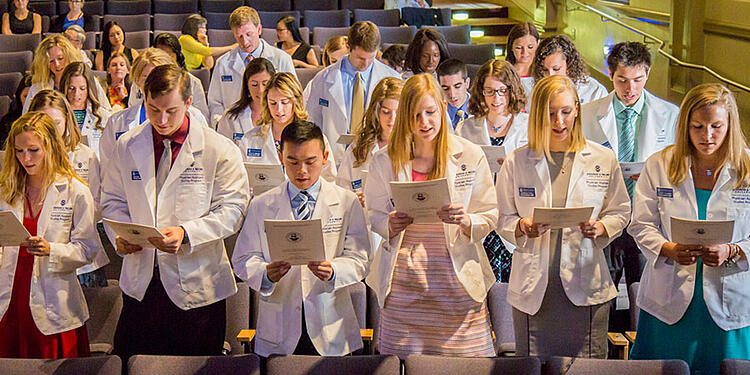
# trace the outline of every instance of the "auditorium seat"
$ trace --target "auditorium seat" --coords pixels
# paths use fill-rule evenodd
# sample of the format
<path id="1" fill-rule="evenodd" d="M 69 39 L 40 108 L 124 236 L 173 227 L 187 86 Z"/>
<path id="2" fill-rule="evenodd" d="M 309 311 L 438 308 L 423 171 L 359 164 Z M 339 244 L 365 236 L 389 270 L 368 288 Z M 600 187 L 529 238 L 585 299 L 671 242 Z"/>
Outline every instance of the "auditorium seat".
<path id="1" fill-rule="evenodd" d="M 198 13 L 198 0 L 154 0 L 153 5 L 153 10 L 155 14 L 189 14 Z"/>
<path id="2" fill-rule="evenodd" d="M 433 26 L 437 31 L 443 34 L 445 38 L 448 43 L 465 44 L 471 44 L 470 35 L 470 25 L 460 25 L 458 26 Z"/>
<path id="3" fill-rule="evenodd" d="M 226 299 L 226 320 L 225 345 L 229 345 L 230 354 L 234 355 L 243 353 L 243 345 L 236 339 L 239 332 L 249 326 L 250 316 L 250 290 L 248 284 L 241 282 L 237 284 L 238 292 Z"/>
<path id="4" fill-rule="evenodd" d="M 275 0 L 271 1 L 267 0 L 245 0 L 245 5 L 249 6 L 253 8 L 257 11 L 288 11 L 292 10 L 291 0 Z"/>
<path id="5" fill-rule="evenodd" d="M 244 5 L 243 0 L 200 0 L 200 5 L 201 9 L 204 14 L 208 12 L 213 13 L 230 13 L 239 7 Z"/>
<path id="6" fill-rule="evenodd" d="M 114 336 L 117 324 L 122 308 L 122 294 L 118 285 L 112 283 L 106 287 L 100 288 L 83 288 L 84 294 L 89 310 L 90 319 L 86 322 L 86 327 L 89 338 L 89 342 L 92 353 L 102 353 L 107 354 L 111 353 L 114 343 Z"/>
<path id="7" fill-rule="evenodd" d="M 41 34 L 20 34 L 8 35 L 0 34 L 0 52 L 26 51 L 25 50 L 34 52 L 41 41 Z"/>
<path id="8" fill-rule="evenodd" d="M 9 111 L 10 110 L 10 106 L 12 102 L 12 98 L 8 96 L 0 96 L 0 118 L 4 117 Z"/>
<path id="9" fill-rule="evenodd" d="M 154 38 L 160 34 L 165 33 L 173 34 L 174 35 L 179 39 L 179 38 L 182 34 L 181 31 L 177 30 L 159 30 L 157 29 L 153 31 L 153 34 Z"/>
<path id="10" fill-rule="evenodd" d="M 542 373 L 546 375 L 559 374 L 563 373 L 570 375 L 609 374 L 630 375 L 690 375 L 690 370 L 688 364 L 681 360 L 629 360 L 578 358 L 566 357 L 559 357 L 555 356 L 548 359 L 544 365 Z"/>
<path id="11" fill-rule="evenodd" d="M 151 375 L 155 374 L 164 375 L 186 375 L 209 374 L 229 374 L 260 375 L 260 359 L 254 354 L 245 354 L 233 356 L 167 356 L 145 355 L 136 355 L 129 358 L 128 365 L 128 375 Z"/>
<path id="12" fill-rule="evenodd" d="M 305 89 L 306 85 L 312 80 L 317 73 L 323 69 L 323 67 L 319 67 L 317 68 L 295 68 L 296 74 L 300 83 L 302 89 Z"/>
<path id="13" fill-rule="evenodd" d="M 389 26 L 399 26 L 401 23 L 399 9 L 353 9 L 354 18 L 353 22 L 364 21 L 371 21 L 380 27 Z"/>
<path id="14" fill-rule="evenodd" d="M 210 70 L 205 68 L 201 68 L 201 69 L 190 70 L 190 73 L 196 77 L 200 80 L 203 86 L 206 95 L 207 93 L 209 88 L 210 80 Z"/>
<path id="15" fill-rule="evenodd" d="M 338 0 L 294 0 L 293 5 L 293 9 L 298 11 L 311 10 L 335 10 L 339 9 L 338 4 Z"/>
<path id="16" fill-rule="evenodd" d="M 150 47 L 151 43 L 151 32 L 148 30 L 144 30 L 140 31 L 132 31 L 126 33 L 126 42 L 125 44 L 129 47 L 137 50 L 141 50 Z"/>
<path id="17" fill-rule="evenodd" d="M 379 27 L 380 32 L 381 36 L 381 43 L 402 44 L 408 45 L 412 40 L 417 30 L 415 26 L 397 26 L 393 27 Z"/>
<path id="18" fill-rule="evenodd" d="M 8 96 L 12 97 L 15 93 L 17 87 L 23 76 L 21 72 L 15 71 L 12 72 L 0 73 L 0 95 Z"/>
<path id="19" fill-rule="evenodd" d="M 515 352 L 515 340 L 512 317 L 512 307 L 507 301 L 507 295 L 508 283 L 495 283 L 488 292 L 487 301 L 487 305 L 489 312 L 493 331 L 495 335 L 495 350 L 498 355 L 511 354 Z"/>
<path id="20" fill-rule="evenodd" d="M 477 64 L 466 64 L 467 66 L 467 72 L 473 83 L 474 78 L 481 67 L 481 65 Z"/>
<path id="21" fill-rule="evenodd" d="M 103 25 L 105 25 L 111 21 L 116 21 L 125 32 L 139 31 L 151 29 L 151 25 L 150 14 L 121 15 L 106 14 L 103 19 Z"/>
<path id="22" fill-rule="evenodd" d="M 50 16 L 46 15 L 41 15 L 42 26 L 41 29 L 42 33 L 45 33 L 49 31 L 50 27 Z M 57 16 L 52 16 L 55 17 Z"/>
<path id="23" fill-rule="evenodd" d="M 270 357 L 267 362 L 266 371 L 266 375 L 318 375 L 341 374 L 374 375 L 400 375 L 400 365 L 398 357 L 381 355 L 371 356 L 367 355 L 357 356 L 331 357 L 294 355 Z"/>
<path id="24" fill-rule="evenodd" d="M 258 11 L 258 14 L 261 21 L 262 27 L 275 30 L 279 20 L 284 17 L 288 16 L 292 16 L 296 18 L 299 25 L 301 21 L 301 12 L 294 10 L 296 11 Z"/>
<path id="25" fill-rule="evenodd" d="M 720 375 L 743 375 L 750 374 L 750 360 L 734 359 L 724 359 L 720 366 Z"/>
<path id="26" fill-rule="evenodd" d="M 327 42 L 330 38 L 341 35 L 345 36 L 348 35 L 349 27 L 318 27 L 313 29 L 313 35 L 312 44 L 317 45 L 323 47 Z"/>
<path id="27" fill-rule="evenodd" d="M 7 375 L 100 375 L 121 375 L 122 363 L 120 358 L 116 356 L 94 356 L 96 357 L 60 359 L 16 359 L 4 358 L 0 359 L 0 374 Z"/>
<path id="28" fill-rule="evenodd" d="M 349 27 L 351 24 L 351 12 L 345 8 L 344 10 L 305 10 L 303 13 L 303 25 L 313 30 L 316 27 Z"/>
<path id="29" fill-rule="evenodd" d="M 176 14 L 178 13 L 167 14 L 161 13 L 157 13 L 153 15 L 153 30 L 160 30 L 181 31 L 185 19 L 191 15 L 190 13 Z"/>
<path id="30" fill-rule="evenodd" d="M 226 30 L 230 30 L 229 19 L 231 13 L 213 13 L 207 12 L 203 14 L 207 21 L 207 29 Z"/>
<path id="31" fill-rule="evenodd" d="M 108 0 L 106 3 L 107 15 L 151 15 L 151 4 L 150 0 Z"/>
<path id="32" fill-rule="evenodd" d="M 35 1 L 29 3 L 28 6 L 29 9 L 41 15 L 45 15 L 50 17 L 57 14 L 57 4 L 53 1 Z"/>
<path id="33" fill-rule="evenodd" d="M 384 9 L 384 0 L 341 0 L 341 9 L 355 9 L 353 10 L 360 9 Z"/>
<path id="34" fill-rule="evenodd" d="M 22 72 L 29 71 L 33 57 L 33 52 L 29 51 L 19 51 L 17 52 L 0 52 L 0 73 Z"/>
<path id="35" fill-rule="evenodd" d="M 209 39 L 210 45 L 221 46 L 227 46 L 236 43 L 234 36 L 231 30 L 220 30 L 208 29 L 207 32 Z"/>
<path id="36" fill-rule="evenodd" d="M 405 370 L 404 375 L 420 375 L 424 374 L 435 375 L 452 375 L 461 374 L 484 375 L 500 375 L 504 374 L 525 375 L 536 375 L 541 373 L 541 363 L 538 357 L 498 358 L 465 358 L 414 354 L 408 356 L 405 362 Z"/>
<path id="37" fill-rule="evenodd" d="M 630 328 L 633 332 L 637 329 L 638 321 L 640 310 L 636 302 L 639 290 L 640 282 L 634 282 L 629 286 L 628 291 L 629 308 Z"/>
<path id="38" fill-rule="evenodd" d="M 466 64 L 474 64 L 481 65 L 490 60 L 495 59 L 495 43 L 477 44 L 464 44 L 448 43 L 448 50 L 451 56 L 460 60 Z"/>

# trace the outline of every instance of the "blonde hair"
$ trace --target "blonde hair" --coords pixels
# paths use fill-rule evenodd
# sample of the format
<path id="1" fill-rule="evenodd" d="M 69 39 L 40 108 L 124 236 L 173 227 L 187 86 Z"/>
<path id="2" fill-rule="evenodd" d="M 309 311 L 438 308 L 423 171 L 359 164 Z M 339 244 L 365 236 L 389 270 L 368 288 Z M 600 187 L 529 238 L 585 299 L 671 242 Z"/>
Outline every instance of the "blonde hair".
<path id="1" fill-rule="evenodd" d="M 575 100 L 576 116 L 573 126 L 570 130 L 570 144 L 567 152 L 575 152 L 584 148 L 586 143 L 582 130 L 580 101 L 575 86 L 571 80 L 565 76 L 553 75 L 541 79 L 534 87 L 529 114 L 528 133 L 528 142 L 529 148 L 540 154 L 544 153 L 547 158 L 551 158 L 550 151 L 550 135 L 552 127 L 552 123 L 550 119 L 549 108 L 551 100 L 555 96 L 566 92 L 571 94 Z"/>
<path id="2" fill-rule="evenodd" d="M 49 55 L 49 49 L 56 46 L 61 49 L 63 54 L 69 63 L 82 60 L 82 55 L 63 34 L 52 34 L 42 40 L 36 49 L 31 65 L 32 84 L 37 84 L 48 85 L 50 79 L 53 75 L 49 67 L 50 60 Z"/>
<path id="3" fill-rule="evenodd" d="M 154 65 L 154 67 L 163 65 L 174 64 L 174 60 L 164 51 L 156 48 L 151 47 L 140 53 L 133 63 L 130 72 L 132 79 L 130 80 L 138 85 L 138 80 L 142 73 L 146 65 L 150 64 Z"/>
<path id="4" fill-rule="evenodd" d="M 355 158 L 353 165 L 355 167 L 361 166 L 367 159 L 372 148 L 377 141 L 382 141 L 382 126 L 379 121 L 379 113 L 382 107 L 382 102 L 387 99 L 399 100 L 403 87 L 404 83 L 401 79 L 393 77 L 387 77 L 378 82 L 371 95 L 370 103 L 365 114 L 363 124 L 360 131 L 356 136 L 356 140 L 352 150 Z"/>
<path id="5" fill-rule="evenodd" d="M 240 27 L 248 22 L 252 22 L 255 27 L 261 24 L 260 19 L 258 14 L 256 10 L 248 6 L 240 6 L 233 11 L 230 15 L 229 20 L 229 24 L 232 29 Z"/>
<path id="6" fill-rule="evenodd" d="M 40 138 L 45 154 L 43 160 L 44 164 L 42 169 L 43 177 L 42 199 L 44 201 L 47 189 L 55 180 L 58 175 L 66 176 L 69 182 L 74 178 L 85 184 L 76 174 L 70 163 L 62 140 L 56 130 L 55 124 L 51 117 L 41 111 L 31 111 L 23 115 L 12 124 L 7 141 L 7 146 L 2 162 L 3 167 L 0 171 L 0 199 L 13 206 L 18 199 L 23 197 L 26 183 L 27 172 L 18 160 L 15 153 L 15 145 L 17 136 L 24 132 L 30 132 Z"/>
<path id="7" fill-rule="evenodd" d="M 696 86 L 687 93 L 683 100 L 681 105 L 676 128 L 675 144 L 662 151 L 662 156 L 667 164 L 669 180 L 673 185 L 678 186 L 685 180 L 689 171 L 689 164 L 691 157 L 695 152 L 695 148 L 690 139 L 690 120 L 692 115 L 696 110 L 709 105 L 723 105 L 728 115 L 728 129 L 726 137 L 717 151 L 720 165 L 715 166 L 717 170 L 727 164 L 731 165 L 737 172 L 737 178 L 735 189 L 739 188 L 750 183 L 750 158 L 746 151 L 747 145 L 741 127 L 737 104 L 734 95 L 725 86 L 714 83 L 707 83 Z"/>
<path id="8" fill-rule="evenodd" d="M 294 114 L 291 122 L 300 121 L 308 121 L 309 116 L 305 108 L 301 85 L 295 76 L 287 72 L 281 72 L 273 75 L 265 88 L 262 98 L 262 110 L 259 122 L 261 127 L 260 132 L 263 137 L 266 137 L 273 121 L 271 114 L 268 108 L 268 103 L 267 96 L 271 89 L 276 88 L 286 97 L 292 101 Z"/>
<path id="9" fill-rule="evenodd" d="M 74 151 L 80 142 L 82 137 L 75 118 L 74 113 L 70 105 L 65 96 L 61 92 L 49 89 L 45 89 L 36 94 L 32 100 L 29 107 L 29 111 L 41 111 L 47 106 L 60 110 L 65 118 L 65 133 L 60 135 L 63 140 L 65 147 L 67 151 Z"/>
<path id="10" fill-rule="evenodd" d="M 435 162 L 432 170 L 428 172 L 427 179 L 436 179 L 444 177 L 448 154 L 448 123 L 446 119 L 446 107 L 439 84 L 431 74 L 422 73 L 415 75 L 407 80 L 401 92 L 395 124 L 388 145 L 388 151 L 394 175 L 398 175 L 401 170 L 406 171 L 405 166 L 414 158 L 413 149 L 413 132 L 414 124 L 417 120 L 417 105 L 423 97 L 430 96 L 434 99 L 439 109 L 440 127 L 433 143 Z"/>
<path id="11" fill-rule="evenodd" d="M 330 54 L 344 48 L 348 48 L 348 36 L 337 36 L 329 39 L 325 45 L 322 53 L 322 57 L 323 65 L 326 66 L 331 65 Z"/>

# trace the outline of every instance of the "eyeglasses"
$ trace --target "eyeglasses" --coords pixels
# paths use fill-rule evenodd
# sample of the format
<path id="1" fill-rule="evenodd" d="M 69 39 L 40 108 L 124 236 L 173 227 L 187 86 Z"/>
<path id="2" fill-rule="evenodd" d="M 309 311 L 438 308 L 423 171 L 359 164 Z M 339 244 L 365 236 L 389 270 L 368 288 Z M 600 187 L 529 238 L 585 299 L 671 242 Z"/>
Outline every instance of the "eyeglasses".
<path id="1" fill-rule="evenodd" d="M 504 88 L 492 89 L 488 88 L 484 88 L 482 92 L 484 96 L 489 97 L 496 95 L 500 95 L 501 96 L 505 95 L 508 91 L 508 87 L 502 87 Z"/>

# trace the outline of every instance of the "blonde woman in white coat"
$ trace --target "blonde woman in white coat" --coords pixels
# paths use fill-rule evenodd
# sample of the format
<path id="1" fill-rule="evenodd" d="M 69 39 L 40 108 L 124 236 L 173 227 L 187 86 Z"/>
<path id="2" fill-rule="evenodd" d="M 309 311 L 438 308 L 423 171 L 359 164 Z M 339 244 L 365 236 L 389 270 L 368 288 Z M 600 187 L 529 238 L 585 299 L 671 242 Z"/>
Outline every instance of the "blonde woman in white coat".
<path id="1" fill-rule="evenodd" d="M 90 262 L 101 247 L 95 225 L 95 206 L 91 193 L 69 164 L 62 139 L 58 136 L 53 119 L 41 112 L 30 112 L 18 119 L 11 128 L 7 144 L 9 151 L 4 153 L 3 168 L 0 174 L 0 211 L 11 211 L 32 235 L 20 246 L 0 246 L 0 338 L 0 357 L 31 358 L 52 358 L 89 356 L 88 340 L 84 323 L 89 317 L 87 305 L 76 275 L 76 269 Z"/>
<path id="2" fill-rule="evenodd" d="M 263 94 L 268 83 L 276 72 L 275 68 L 271 62 L 264 58 L 255 58 L 247 65 L 243 74 L 243 83 L 240 98 L 229 108 L 219 120 L 217 126 L 217 132 L 222 135 L 232 140 L 237 146 L 244 135 L 256 125 L 260 121 L 263 105 Z"/>
<path id="3" fill-rule="evenodd" d="M 449 133 L 450 124 L 445 116 L 446 108 L 439 85 L 433 76 L 425 73 L 416 75 L 407 80 L 402 91 L 395 125 L 387 148 L 376 153 L 371 163 L 365 190 L 365 200 L 373 231 L 384 238 L 374 256 L 366 282 L 375 291 L 381 310 L 380 320 L 379 345 L 381 354 L 397 354 L 401 359 L 415 352 L 455 356 L 494 356 L 485 300 L 488 291 L 495 282 L 495 278 L 480 242 L 495 225 L 497 214 L 496 200 L 493 194 L 491 174 L 485 157 L 479 146 Z M 401 182 L 435 180 L 445 177 L 449 187 L 451 204 L 443 206 L 436 212 L 441 223 L 413 224 L 407 212 L 399 212 L 393 207 L 390 181 Z"/>
<path id="4" fill-rule="evenodd" d="M 683 100 L 678 120 L 675 144 L 649 158 L 636 184 L 633 221 L 629 229 L 647 259 L 639 290 L 637 302 L 641 310 L 638 322 L 638 335 L 632 351 L 633 359 L 683 359 L 689 364 L 693 373 L 718 374 L 721 361 L 726 358 L 750 359 L 750 288 L 747 255 L 750 250 L 750 159 L 740 123 L 736 101 L 728 89 L 718 84 L 702 84 L 690 90 Z M 729 243 L 704 246 L 676 243 L 672 235 L 671 217 L 704 220 L 734 220 L 733 236 Z"/>
<path id="5" fill-rule="evenodd" d="M 105 125 L 111 114 L 109 110 L 101 106 L 94 92 L 94 83 L 95 79 L 88 65 L 82 62 L 71 62 L 63 71 L 60 83 L 61 87 L 60 91 L 66 96 L 74 112 L 75 118 L 82 136 L 86 138 L 86 144 L 95 152 L 98 158 L 99 152 L 99 142 Z"/>
<path id="6" fill-rule="evenodd" d="M 528 142 L 528 114 L 520 112 L 525 108 L 526 97 L 517 72 L 509 62 L 500 60 L 490 60 L 481 66 L 476 75 L 469 102 L 468 111 L 472 116 L 465 120 L 461 121 L 456 129 L 456 134 L 479 145 L 503 146 L 507 155 Z M 513 246 L 509 242 L 504 240 L 493 230 L 483 241 L 483 245 L 498 282 L 508 282 L 511 266 Z M 502 165 L 504 158 L 487 161 Z"/>
<path id="7" fill-rule="evenodd" d="M 285 127 L 295 121 L 308 121 L 308 115 L 303 105 L 302 90 L 296 77 L 290 73 L 282 72 L 274 75 L 267 84 L 263 96 L 263 107 L 258 125 L 247 132 L 236 142 L 242 153 L 244 162 L 267 164 L 282 164 L 279 158 L 281 133 Z M 322 177 L 330 182 L 335 182 L 336 176 L 336 165 L 331 151 L 328 158 L 323 167 Z M 328 139 L 324 137 L 326 148 L 330 150 Z"/>
<path id="8" fill-rule="evenodd" d="M 92 149 L 81 142 L 82 137 L 76 123 L 72 108 L 62 93 L 52 90 L 41 90 L 31 102 L 29 107 L 31 111 L 41 111 L 46 113 L 54 120 L 58 133 L 63 139 L 68 151 L 68 160 L 78 176 L 87 183 L 97 208 L 96 220 L 99 221 L 99 212 L 101 171 L 98 157 Z M 103 287 L 107 285 L 106 277 L 103 267 L 109 263 L 109 259 L 102 247 L 101 251 L 97 252 L 93 262 L 78 270 L 79 278 L 83 286 L 92 287 L 96 286 Z"/>
<path id="9" fill-rule="evenodd" d="M 630 216 L 630 202 L 616 157 L 608 148 L 585 140 L 581 129 L 580 108 L 574 85 L 566 76 L 550 76 L 539 81 L 533 95 L 530 115 L 529 144 L 517 150 L 506 159 L 497 178 L 497 193 L 500 215 L 498 230 L 503 237 L 515 245 L 507 299 L 512 306 L 517 355 L 593 357 L 605 358 L 607 354 L 608 302 L 618 294 L 610 277 L 603 248 L 624 229 Z M 594 207 L 591 218 L 575 227 L 551 230 L 549 223 L 533 223 L 533 212 L 536 207 L 586 207 Z"/>

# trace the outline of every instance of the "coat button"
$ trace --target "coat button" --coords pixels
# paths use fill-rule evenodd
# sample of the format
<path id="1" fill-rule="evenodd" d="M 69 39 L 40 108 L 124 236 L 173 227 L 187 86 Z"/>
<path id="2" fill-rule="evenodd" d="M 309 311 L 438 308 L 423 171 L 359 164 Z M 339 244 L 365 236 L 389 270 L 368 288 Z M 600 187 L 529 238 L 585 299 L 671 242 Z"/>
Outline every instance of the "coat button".
<path id="1" fill-rule="evenodd" d="M 296 308 L 297 311 L 301 311 L 301 307 L 299 306 L 297 307 Z"/>

